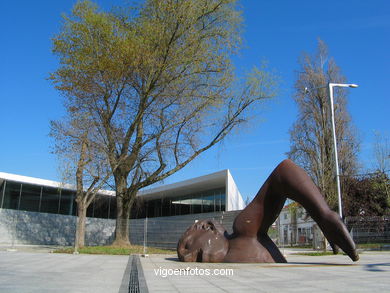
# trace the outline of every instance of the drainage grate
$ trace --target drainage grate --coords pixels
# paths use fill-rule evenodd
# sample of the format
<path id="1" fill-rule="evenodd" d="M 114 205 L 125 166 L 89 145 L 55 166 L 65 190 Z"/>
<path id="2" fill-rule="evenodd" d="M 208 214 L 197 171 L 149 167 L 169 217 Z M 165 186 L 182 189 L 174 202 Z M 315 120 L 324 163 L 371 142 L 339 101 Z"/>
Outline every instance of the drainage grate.
<path id="1" fill-rule="evenodd" d="M 140 292 L 139 288 L 138 271 L 137 265 L 136 258 L 133 256 L 130 273 L 129 286 L 129 293 L 138 293 Z"/>
<path id="2" fill-rule="evenodd" d="M 130 256 L 122 281 L 122 284 L 119 293 L 148 293 L 148 291 L 142 268 L 138 254 Z"/>

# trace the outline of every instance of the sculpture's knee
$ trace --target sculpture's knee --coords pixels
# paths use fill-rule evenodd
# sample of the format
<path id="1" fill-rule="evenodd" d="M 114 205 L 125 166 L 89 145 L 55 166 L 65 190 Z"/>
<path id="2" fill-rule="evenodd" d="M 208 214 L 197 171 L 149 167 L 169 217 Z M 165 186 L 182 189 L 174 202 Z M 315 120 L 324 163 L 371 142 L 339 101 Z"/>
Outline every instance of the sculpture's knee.
<path id="1" fill-rule="evenodd" d="M 293 160 L 289 159 L 285 159 L 280 163 L 283 164 L 284 167 L 289 168 L 299 168 L 298 166 Z"/>
<path id="2" fill-rule="evenodd" d="M 292 168 L 296 168 L 297 166 L 292 160 L 288 159 L 284 159 L 283 161 L 279 163 L 279 164 L 276 168 L 277 171 L 280 172 L 285 172 L 291 170 Z"/>

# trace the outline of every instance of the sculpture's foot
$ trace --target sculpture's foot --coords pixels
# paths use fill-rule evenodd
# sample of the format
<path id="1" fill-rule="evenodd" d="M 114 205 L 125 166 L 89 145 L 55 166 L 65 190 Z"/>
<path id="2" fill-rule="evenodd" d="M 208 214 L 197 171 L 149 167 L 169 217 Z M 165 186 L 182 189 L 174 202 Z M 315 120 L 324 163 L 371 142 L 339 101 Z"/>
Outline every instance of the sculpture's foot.
<path id="1" fill-rule="evenodd" d="M 285 257 L 280 251 L 279 249 L 269 236 L 267 234 L 263 233 L 263 234 L 258 235 L 258 240 L 268 251 L 272 257 L 275 263 L 287 263 L 287 261 Z"/>
<path id="2" fill-rule="evenodd" d="M 333 252 L 335 252 L 337 246 L 341 248 L 353 261 L 358 261 L 359 257 L 358 253 L 357 253 L 355 244 L 346 227 L 337 213 L 330 211 L 324 218 L 321 222 L 320 227 L 323 232 L 325 236 L 332 245 Z"/>
<path id="3" fill-rule="evenodd" d="M 336 245 L 330 242 L 329 243 L 332 249 L 334 255 L 337 255 L 339 252 L 339 247 Z"/>

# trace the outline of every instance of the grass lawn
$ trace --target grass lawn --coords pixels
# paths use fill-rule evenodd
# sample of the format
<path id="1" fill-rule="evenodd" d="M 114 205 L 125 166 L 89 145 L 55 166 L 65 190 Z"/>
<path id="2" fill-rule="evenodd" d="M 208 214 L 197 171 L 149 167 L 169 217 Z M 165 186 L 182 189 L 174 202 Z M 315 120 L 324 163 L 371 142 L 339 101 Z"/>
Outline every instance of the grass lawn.
<path id="1" fill-rule="evenodd" d="M 143 246 L 132 245 L 130 246 L 88 246 L 78 249 L 79 253 L 84 254 L 98 254 L 117 255 L 144 254 Z M 148 247 L 146 253 L 149 254 L 176 254 L 176 250 L 161 249 L 150 247 Z M 67 253 L 71 254 L 75 251 L 73 247 L 69 247 L 67 248 L 63 248 L 52 251 L 55 253 Z"/>
<path id="2" fill-rule="evenodd" d="M 380 250 L 389 247 L 390 245 L 389 243 L 362 243 L 360 244 L 356 244 L 357 248 L 362 249 L 376 249 Z"/>
<path id="3" fill-rule="evenodd" d="M 332 251 L 325 251 L 327 252 L 321 251 L 314 251 L 312 252 L 302 252 L 292 253 L 295 255 L 313 256 L 321 256 L 334 255 Z"/>

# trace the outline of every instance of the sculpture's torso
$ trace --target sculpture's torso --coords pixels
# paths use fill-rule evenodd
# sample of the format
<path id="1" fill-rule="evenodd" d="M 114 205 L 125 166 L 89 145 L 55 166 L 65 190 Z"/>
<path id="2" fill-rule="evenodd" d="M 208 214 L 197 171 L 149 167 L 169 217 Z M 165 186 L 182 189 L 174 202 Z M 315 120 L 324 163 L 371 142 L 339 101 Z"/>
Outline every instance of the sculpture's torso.
<path id="1" fill-rule="evenodd" d="M 253 263 L 273 263 L 275 262 L 268 250 L 254 237 L 239 236 L 229 240 L 229 249 L 224 259 L 224 262 Z"/>

